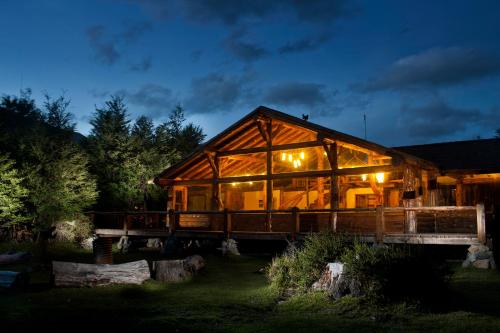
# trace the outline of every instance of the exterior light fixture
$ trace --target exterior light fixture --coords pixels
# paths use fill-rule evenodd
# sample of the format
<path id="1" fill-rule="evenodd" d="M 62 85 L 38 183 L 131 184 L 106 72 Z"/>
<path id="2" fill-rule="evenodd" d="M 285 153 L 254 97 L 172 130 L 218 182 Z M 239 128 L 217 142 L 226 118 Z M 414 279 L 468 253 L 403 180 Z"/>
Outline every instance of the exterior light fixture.
<path id="1" fill-rule="evenodd" d="M 286 161 L 287 157 L 286 153 L 283 152 L 281 155 L 281 159 L 282 161 Z"/>
<path id="2" fill-rule="evenodd" d="M 300 159 L 304 160 L 305 158 L 305 154 L 302 150 L 300 153 Z"/>
<path id="3" fill-rule="evenodd" d="M 288 154 L 288 158 L 289 162 L 292 162 L 293 161 L 293 157 L 292 154 Z"/>
<path id="4" fill-rule="evenodd" d="M 366 181 L 368 176 L 367 174 L 362 174 L 361 177 L 362 181 Z"/>
<path id="5" fill-rule="evenodd" d="M 235 182 L 231 183 L 233 187 L 237 185 L 236 184 L 238 183 Z"/>
<path id="6" fill-rule="evenodd" d="M 383 183 L 384 181 L 385 176 L 384 173 L 376 173 L 375 175 L 377 183 Z"/>

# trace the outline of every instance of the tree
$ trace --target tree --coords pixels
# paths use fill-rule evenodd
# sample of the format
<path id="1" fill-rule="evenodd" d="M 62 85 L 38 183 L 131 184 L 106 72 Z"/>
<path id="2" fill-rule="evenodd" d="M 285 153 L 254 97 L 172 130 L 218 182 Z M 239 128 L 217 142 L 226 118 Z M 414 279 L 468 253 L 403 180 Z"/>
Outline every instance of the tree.
<path id="1" fill-rule="evenodd" d="M 73 115 L 66 110 L 70 104 L 70 100 L 66 99 L 63 95 L 55 99 L 54 99 L 47 94 L 44 95 L 45 99 L 44 105 L 47 115 L 47 124 L 55 128 L 72 132 L 74 132 L 76 125 L 73 121 Z"/>
<path id="2" fill-rule="evenodd" d="M 31 157 L 34 163 L 25 166 L 26 184 L 30 191 L 29 201 L 32 207 L 35 223 L 34 228 L 38 231 L 43 231 L 59 222 L 69 219 L 75 219 L 87 208 L 94 204 L 97 198 L 96 183 L 95 179 L 88 171 L 88 158 L 80 148 L 72 143 L 64 143 L 49 137 L 40 137 L 38 141 L 33 142 L 31 149 Z"/>
<path id="3" fill-rule="evenodd" d="M 28 190 L 22 185 L 23 179 L 14 165 L 14 161 L 8 158 L 8 156 L 4 154 L 0 154 L 0 226 L 10 226 L 27 220 L 25 215 L 24 202 L 28 194 Z"/>
<path id="4" fill-rule="evenodd" d="M 132 208 L 137 201 L 142 199 L 140 188 L 141 164 L 134 153 L 132 141 L 130 135 L 130 121 L 123 98 L 112 95 L 110 100 L 106 102 L 104 108 L 97 108 L 91 123 L 93 127 L 88 138 L 88 150 L 90 158 L 91 171 L 97 176 L 98 187 L 100 194 L 98 207 L 104 209 L 125 209 Z"/>

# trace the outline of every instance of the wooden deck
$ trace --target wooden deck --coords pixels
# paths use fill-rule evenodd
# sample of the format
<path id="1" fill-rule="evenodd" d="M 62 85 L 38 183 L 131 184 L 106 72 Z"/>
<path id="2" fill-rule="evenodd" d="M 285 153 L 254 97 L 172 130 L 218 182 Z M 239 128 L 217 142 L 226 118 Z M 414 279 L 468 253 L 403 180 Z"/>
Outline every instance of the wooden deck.
<path id="1" fill-rule="evenodd" d="M 464 245 L 486 243 L 484 205 L 461 207 L 404 207 L 388 208 L 380 206 L 375 209 L 270 210 L 266 211 L 198 211 L 182 212 L 168 211 L 130 212 L 92 212 L 96 233 L 100 237 L 119 237 L 123 236 L 140 237 L 154 237 L 165 238 L 173 234 L 179 238 L 204 239 L 258 239 L 269 240 L 300 239 L 310 233 L 326 231 L 330 231 L 352 235 L 368 242 L 387 243 Z"/>

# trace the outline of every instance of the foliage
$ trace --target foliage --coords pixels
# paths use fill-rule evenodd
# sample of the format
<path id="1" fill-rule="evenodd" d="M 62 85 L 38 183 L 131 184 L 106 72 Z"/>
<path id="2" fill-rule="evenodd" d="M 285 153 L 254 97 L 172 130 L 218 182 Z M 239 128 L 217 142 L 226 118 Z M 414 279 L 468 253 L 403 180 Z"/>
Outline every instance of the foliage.
<path id="1" fill-rule="evenodd" d="M 268 277 L 272 285 L 282 291 L 288 289 L 303 291 L 307 290 L 319 278 L 327 263 L 337 261 L 352 245 L 352 239 L 344 235 L 326 232 L 324 233 L 318 233 L 307 236 L 302 246 L 298 249 L 293 247 L 288 249 L 284 254 L 273 259 L 272 263 L 268 268 Z"/>
<path id="2" fill-rule="evenodd" d="M 68 106 L 70 105 L 70 101 L 63 96 L 54 99 L 49 95 L 45 93 L 45 99 L 44 106 L 46 110 L 47 114 L 47 124 L 61 130 L 69 131 L 70 132 L 74 132 L 76 125 L 73 121 L 73 115 L 67 111 Z"/>
<path id="3" fill-rule="evenodd" d="M 346 276 L 359 282 L 364 294 L 373 299 L 383 301 L 434 301 L 440 298 L 446 290 L 445 280 L 445 270 L 425 257 L 417 255 L 411 251 L 409 247 L 383 246 L 373 246 L 366 243 L 355 242 L 354 246 L 348 249 L 341 259 L 346 268 Z"/>
<path id="4" fill-rule="evenodd" d="M 92 224 L 88 218 L 88 217 L 81 215 L 70 221 L 64 221 L 58 224 L 56 230 L 56 240 L 60 241 L 73 242 L 80 242 L 92 236 L 92 231 L 93 229 Z"/>
<path id="5" fill-rule="evenodd" d="M 178 107 L 172 111 L 167 122 L 161 124 L 155 128 L 153 121 L 149 118 L 144 116 L 139 117 L 132 126 L 124 100 L 120 97 L 112 96 L 110 100 L 105 103 L 105 108 L 97 108 L 91 123 L 93 127 L 88 140 L 88 151 L 91 158 L 91 170 L 97 176 L 99 190 L 101 194 L 98 206 L 103 209 L 130 209 L 148 206 L 154 209 L 158 206 L 163 207 L 166 193 L 152 183 L 153 178 L 164 169 L 192 151 L 202 141 L 205 136 L 200 128 L 192 124 L 184 125 L 185 120 L 182 107 Z"/>
<path id="6" fill-rule="evenodd" d="M 0 154 L 0 226 L 4 226 L 11 225 L 26 221 L 24 206 L 24 201 L 28 194 L 28 190 L 22 185 L 23 179 L 14 165 L 14 161 L 8 158 L 8 156 L 4 154 Z"/>
<path id="7" fill-rule="evenodd" d="M 60 142 L 49 137 L 40 137 L 38 141 L 31 144 L 31 159 L 33 163 L 25 166 L 26 180 L 27 187 L 30 191 L 29 201 L 35 218 L 35 229 L 42 230 L 61 221 L 68 219 L 73 219 L 85 209 L 93 204 L 97 198 L 96 183 L 94 178 L 87 170 L 88 158 L 75 144 Z"/>

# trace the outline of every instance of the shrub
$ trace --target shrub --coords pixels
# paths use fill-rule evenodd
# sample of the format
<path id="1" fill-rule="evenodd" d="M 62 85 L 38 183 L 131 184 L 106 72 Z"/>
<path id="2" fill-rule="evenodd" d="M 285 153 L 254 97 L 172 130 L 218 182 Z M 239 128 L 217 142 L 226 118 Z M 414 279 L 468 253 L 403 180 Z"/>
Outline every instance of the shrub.
<path id="1" fill-rule="evenodd" d="M 271 264 L 268 268 L 268 277 L 272 285 L 282 291 L 288 289 L 305 291 L 319 278 L 327 263 L 339 260 L 346 250 L 352 246 L 352 239 L 344 235 L 327 232 L 308 235 L 300 248 L 296 248 L 292 245 L 280 256 L 274 258 Z"/>
<path id="2" fill-rule="evenodd" d="M 370 298 L 382 301 L 433 301 L 439 299 L 445 290 L 446 271 L 430 259 L 414 254 L 409 247 L 378 247 L 364 243 L 356 242 L 353 247 L 347 250 L 341 259 L 345 266 L 346 277 L 358 281 L 362 292 Z"/>
<path id="3" fill-rule="evenodd" d="M 87 217 L 83 215 L 72 221 L 65 221 L 59 222 L 56 226 L 56 240 L 61 241 L 74 242 L 78 242 L 78 243 L 92 235 L 92 225 Z"/>

